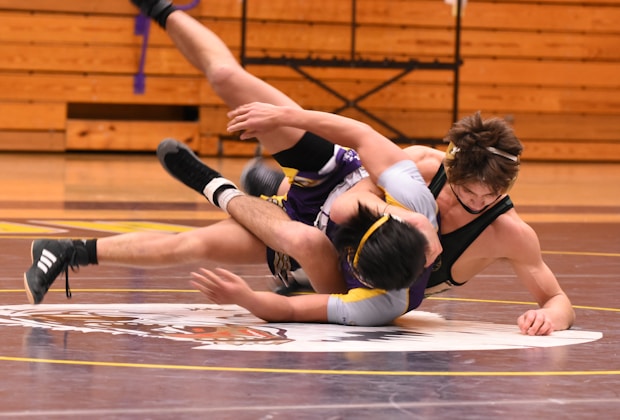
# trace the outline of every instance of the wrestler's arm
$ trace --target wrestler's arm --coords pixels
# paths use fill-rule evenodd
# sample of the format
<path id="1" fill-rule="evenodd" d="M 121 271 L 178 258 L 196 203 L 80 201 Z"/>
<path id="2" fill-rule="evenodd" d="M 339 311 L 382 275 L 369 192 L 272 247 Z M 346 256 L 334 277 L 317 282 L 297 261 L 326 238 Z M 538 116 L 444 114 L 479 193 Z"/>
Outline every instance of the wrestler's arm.
<path id="1" fill-rule="evenodd" d="M 405 147 L 403 150 L 416 165 L 420 173 L 424 178 L 426 183 L 429 184 L 436 173 L 439 167 L 442 163 L 445 156 L 445 151 L 426 146 L 416 145 Z"/>
<path id="2" fill-rule="evenodd" d="M 533 229 L 524 222 L 519 222 L 519 233 L 511 237 L 512 249 L 508 258 L 518 277 L 536 300 L 540 308 L 526 311 L 517 320 L 518 326 L 523 334 L 534 335 L 547 335 L 553 332 L 570 328 L 575 320 L 575 314 L 569 299 L 560 286 L 558 281 L 552 271 L 543 261 L 539 241 Z"/>
<path id="3" fill-rule="evenodd" d="M 215 272 L 202 268 L 199 273 L 192 273 L 192 284 L 213 302 L 219 304 L 236 304 L 246 309 L 254 315 L 268 322 L 315 322 L 365 326 L 375 326 L 388 324 L 407 311 L 409 302 L 409 289 L 386 291 L 378 289 L 353 289 L 344 294 L 311 294 L 295 296 L 284 296 L 269 292 L 252 290 L 242 278 L 227 270 L 218 268 Z"/>
<path id="4" fill-rule="evenodd" d="M 277 106 L 256 102 L 243 105 L 228 113 L 231 120 L 228 125 L 228 131 L 243 131 L 240 138 L 245 139 L 263 135 L 279 127 L 292 127 L 310 131 L 334 143 L 355 149 L 359 155 L 362 163 L 374 181 L 390 195 L 392 199 L 409 209 L 425 215 L 436 226 L 436 203 L 416 165 L 401 148 L 366 124 L 352 119 L 335 114 L 283 106 Z"/>
<path id="5" fill-rule="evenodd" d="M 259 136 L 276 128 L 284 126 L 293 127 L 312 132 L 336 144 L 355 149 L 358 153 L 363 164 L 375 182 L 383 171 L 399 161 L 408 160 L 408 156 L 401 148 L 366 124 L 337 114 L 278 106 L 255 102 L 241 106 L 227 114 L 231 120 L 228 125 L 228 130 L 232 132 L 243 131 L 240 138 L 247 139 Z"/>
<path id="6" fill-rule="evenodd" d="M 227 270 L 218 268 L 214 272 L 203 268 L 197 273 L 191 273 L 192 277 L 191 284 L 216 304 L 236 304 L 246 309 L 254 315 L 268 322 L 327 322 L 327 310 L 330 294 L 311 294 L 295 296 L 283 296 L 272 292 L 252 290 L 242 278 Z"/>

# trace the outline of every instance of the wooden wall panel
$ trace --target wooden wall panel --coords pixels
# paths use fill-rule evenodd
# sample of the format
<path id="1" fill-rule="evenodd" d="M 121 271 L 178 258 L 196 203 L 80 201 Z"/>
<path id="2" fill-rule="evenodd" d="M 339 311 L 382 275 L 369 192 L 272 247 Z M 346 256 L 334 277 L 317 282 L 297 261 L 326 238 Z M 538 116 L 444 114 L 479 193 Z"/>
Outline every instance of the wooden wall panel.
<path id="1" fill-rule="evenodd" d="M 148 77 L 146 81 L 146 88 L 143 94 L 134 94 L 134 75 L 86 75 L 66 73 L 49 74 L 45 73 L 20 73 L 14 72 L 2 74 L 0 78 L 0 100 L 19 100 L 73 102 L 118 103 L 196 105 L 214 103 L 221 104 L 221 100 L 215 95 L 203 77 L 189 78 L 178 77 L 171 80 L 165 77 Z"/>
<path id="2" fill-rule="evenodd" d="M 65 45 L 52 46 L 44 45 L 29 45 L 15 44 L 13 45 L 0 45 L 0 68 L 10 71 L 34 71 L 55 73 L 106 74 L 134 74 L 138 73 L 140 57 L 139 47 L 129 46 L 91 46 L 73 45 L 69 47 Z M 202 77 L 200 73 L 188 63 L 176 49 L 163 47 L 154 47 L 149 49 L 146 58 L 146 75 L 185 76 Z"/>
<path id="3" fill-rule="evenodd" d="M 33 131 L 40 130 L 60 130 L 64 129 L 64 125 L 66 112 L 66 103 L 50 103 L 38 102 L 34 103 L 28 102 L 0 102 L 0 109 L 3 109 L 0 113 L 0 128 L 11 130 L 29 130 Z"/>
<path id="4" fill-rule="evenodd" d="M 103 15 L 121 15 L 134 16 L 136 13 L 136 8 L 127 0 L 107 0 L 103 1 L 85 0 L 65 0 L 56 2 L 48 0 L 31 0 L 27 1 L 19 0 L 0 0 L 0 9 L 39 12 L 64 12 L 84 14 Z M 196 16 L 230 17 L 237 18 L 241 15 L 241 2 L 234 0 L 211 0 L 200 2 L 198 7 L 188 12 Z M 187 0 L 182 2 L 175 2 L 178 4 L 187 4 L 191 2 Z"/>
<path id="5" fill-rule="evenodd" d="M 102 150 L 125 151 L 151 151 L 156 149 L 160 141 L 167 137 L 171 137 L 188 144 L 197 149 L 199 142 L 198 123 L 184 122 L 128 121 L 80 120 L 67 120 L 66 150 Z"/>
<path id="6" fill-rule="evenodd" d="M 48 45 L 77 44 L 83 45 L 130 44 L 137 46 L 141 45 L 141 39 L 135 35 L 133 25 L 128 25 L 131 19 L 123 16 L 96 16 L 79 14 L 50 14 L 4 11 L 3 16 L 3 25 L 0 25 L 0 38 L 6 42 L 23 43 L 39 43 Z M 53 33 L 53 38 L 49 35 Z"/>
<path id="7" fill-rule="evenodd" d="M 198 121 L 161 121 L 165 129 L 197 143 L 196 149 L 206 154 L 253 154 L 255 145 L 226 140 L 226 108 L 200 73 L 186 62 L 162 29 L 152 24 L 146 59 L 146 92 L 134 94 L 134 77 L 138 69 L 143 38 L 134 34 L 135 9 L 128 0 L 88 1 L 0 0 L 0 103 L 7 111 L 0 118 L 0 150 L 16 150 L 25 133 L 36 134 L 37 139 L 22 148 L 40 150 L 151 148 L 162 138 L 161 133 L 150 132 L 139 140 L 133 126 L 144 129 L 142 120 L 120 122 L 103 118 L 89 120 L 70 118 L 67 111 L 70 104 L 195 106 L 198 110 Z M 465 9 L 461 41 L 463 64 L 460 70 L 459 112 L 461 116 L 478 110 L 509 119 L 526 146 L 525 158 L 544 159 L 620 160 L 616 153 L 620 138 L 616 124 L 620 117 L 620 1 L 541 0 L 536 2 L 481 0 L 470 1 Z M 248 56 L 350 57 L 352 41 L 350 1 L 248 0 L 247 49 Z M 377 60 L 452 60 L 455 21 L 450 7 L 438 0 L 357 0 L 355 57 Z M 453 72 L 417 70 L 359 103 L 365 109 L 414 138 L 442 138 L 451 123 Z M 286 66 L 251 66 L 247 69 L 289 94 L 303 106 L 328 111 L 343 105 L 341 101 Z M 307 67 L 307 71 L 351 101 L 396 74 L 395 70 Z M 188 12 L 217 32 L 237 55 L 241 44 L 241 0 L 208 0 Z M 393 133 L 352 108 L 342 113 L 366 121 L 390 137 Z M 112 123 L 116 130 L 94 129 Z"/>
<path id="8" fill-rule="evenodd" d="M 65 142 L 65 135 L 64 128 L 62 131 L 50 130 L 43 131 L 27 130 L 16 131 L 3 128 L 0 132 L 0 150 L 2 151 L 55 152 L 61 152 L 66 151 Z"/>
<path id="9" fill-rule="evenodd" d="M 527 160 L 550 161 L 558 160 L 567 161 L 598 162 L 618 162 L 620 154 L 620 145 L 617 141 L 611 142 L 603 142 L 595 140 L 594 141 L 578 142 L 580 143 L 559 141 L 554 142 L 542 141 L 526 141 L 523 154 L 523 158 Z"/>

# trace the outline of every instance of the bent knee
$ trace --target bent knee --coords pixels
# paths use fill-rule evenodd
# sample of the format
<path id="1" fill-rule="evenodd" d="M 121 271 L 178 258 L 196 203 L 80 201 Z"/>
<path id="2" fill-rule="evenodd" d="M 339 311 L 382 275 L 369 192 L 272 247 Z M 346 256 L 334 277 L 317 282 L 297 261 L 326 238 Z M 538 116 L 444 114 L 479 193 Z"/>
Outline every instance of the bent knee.
<path id="1" fill-rule="evenodd" d="M 285 249 L 282 251 L 298 259 L 309 254 L 316 255 L 317 247 L 330 246 L 329 240 L 324 233 L 315 227 L 298 223 L 293 223 L 291 226 L 283 231 L 281 237 L 281 242 Z"/>
<path id="2" fill-rule="evenodd" d="M 236 81 L 239 80 L 239 75 L 244 73 L 245 71 L 242 67 L 235 62 L 231 63 L 213 63 L 207 74 L 211 87 L 220 95 L 228 89 L 233 89 L 236 85 Z"/>

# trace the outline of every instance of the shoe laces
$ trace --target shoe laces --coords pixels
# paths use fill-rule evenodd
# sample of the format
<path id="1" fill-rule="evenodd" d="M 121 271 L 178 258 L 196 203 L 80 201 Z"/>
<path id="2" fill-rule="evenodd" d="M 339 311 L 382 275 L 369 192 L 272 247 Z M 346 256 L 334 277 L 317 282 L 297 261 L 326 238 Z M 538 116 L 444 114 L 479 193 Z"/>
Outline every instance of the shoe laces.
<path id="1" fill-rule="evenodd" d="M 67 262 L 66 262 L 61 270 L 65 272 L 65 289 L 67 298 L 71 298 L 72 296 L 69 283 L 69 267 L 76 274 L 79 270 L 79 266 L 77 262 L 77 251 L 73 250 L 70 255 Z"/>

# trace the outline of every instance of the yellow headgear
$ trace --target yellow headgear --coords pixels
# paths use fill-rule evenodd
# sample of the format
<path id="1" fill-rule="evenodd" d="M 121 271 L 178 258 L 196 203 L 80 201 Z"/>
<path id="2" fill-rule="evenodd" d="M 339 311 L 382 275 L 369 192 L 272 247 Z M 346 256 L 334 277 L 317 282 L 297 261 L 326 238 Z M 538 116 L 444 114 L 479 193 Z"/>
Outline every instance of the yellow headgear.
<path id="1" fill-rule="evenodd" d="M 385 214 L 371 225 L 371 226 L 365 233 L 361 239 L 359 243 L 353 259 L 353 268 L 356 269 L 361 251 L 364 245 L 367 241 L 370 236 L 382 225 L 387 222 L 390 218 L 390 214 Z"/>

